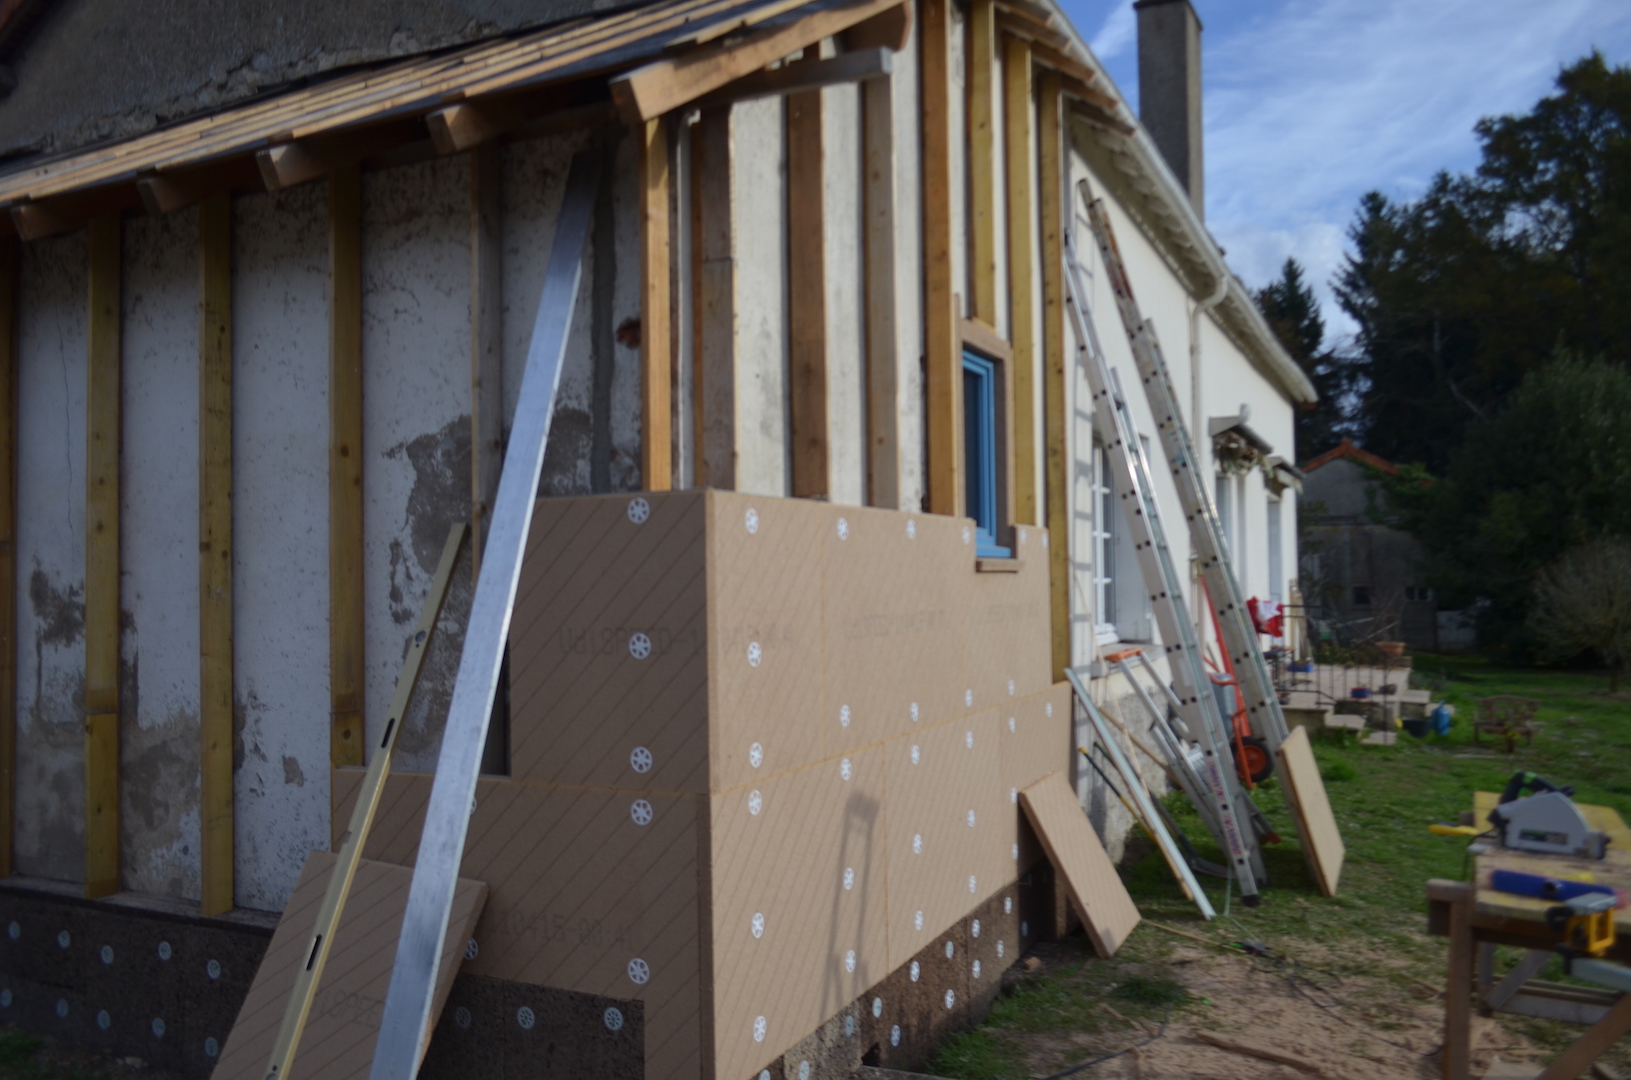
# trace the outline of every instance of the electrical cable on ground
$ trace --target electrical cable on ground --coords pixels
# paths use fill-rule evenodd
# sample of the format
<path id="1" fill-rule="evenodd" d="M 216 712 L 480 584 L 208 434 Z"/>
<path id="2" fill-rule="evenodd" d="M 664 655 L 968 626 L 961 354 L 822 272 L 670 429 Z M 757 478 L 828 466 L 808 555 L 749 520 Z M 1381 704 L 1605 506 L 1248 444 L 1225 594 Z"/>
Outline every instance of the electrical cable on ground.
<path id="1" fill-rule="evenodd" d="M 1097 1065 L 1126 1055 L 1136 1050 L 1141 1049 L 1163 1037 L 1170 1018 L 1171 1010 L 1169 1005 L 1164 1015 L 1162 1022 L 1156 1033 L 1139 1042 L 1120 1050 L 1070 1067 L 1066 1069 L 1046 1076 L 1035 1078 L 1035 1080 L 1061 1080 Z"/>

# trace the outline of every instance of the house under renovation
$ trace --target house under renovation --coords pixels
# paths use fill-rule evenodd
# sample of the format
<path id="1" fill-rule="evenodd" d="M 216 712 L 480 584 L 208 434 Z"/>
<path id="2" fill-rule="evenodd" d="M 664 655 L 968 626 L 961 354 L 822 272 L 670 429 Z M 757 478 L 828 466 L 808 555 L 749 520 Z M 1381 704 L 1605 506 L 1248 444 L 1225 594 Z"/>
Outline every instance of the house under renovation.
<path id="1" fill-rule="evenodd" d="M 1132 701 L 1136 690 L 1106 656 L 1144 643 L 1163 672 L 1167 649 L 1112 468 L 1125 446 L 1100 424 L 1074 315 L 1093 314 L 1148 460 L 1166 421 L 1149 407 L 1079 184 L 1102 203 L 1138 301 L 1160 341 L 1242 594 L 1281 600 L 1298 563 L 1291 416 L 1314 396 L 1204 228 L 1198 21 L 1187 0 L 1140 0 L 1140 117 L 1136 117 L 1053 0 L 665 0 L 621 6 L 565 0 L 379 0 L 327 5 L 25 0 L 0 6 L 0 206 L 0 766 L 0 1020 L 197 1077 L 261 1077 L 305 943 L 273 936 L 280 916 L 315 912 L 378 748 L 396 741 L 346 912 L 403 911 L 489 549 L 504 465 L 529 417 L 523 390 L 582 162 L 598 170 L 530 522 L 445 934 L 448 954 L 421 1076 L 843 1077 L 860 1061 L 910 1068 L 985 1012 L 1008 965 L 1067 926 L 1067 902 L 1019 795 L 1054 773 L 1067 778 L 1113 857 L 1132 819 L 1079 765 L 1074 668 L 1101 705 Z M 358 1077 L 368 1070 L 384 998 L 326 983 L 313 1003 L 297 1074 Z M 1155 467 L 1152 496 L 1182 529 L 1176 474 Z M 369 946 L 389 968 L 395 930 Z"/>

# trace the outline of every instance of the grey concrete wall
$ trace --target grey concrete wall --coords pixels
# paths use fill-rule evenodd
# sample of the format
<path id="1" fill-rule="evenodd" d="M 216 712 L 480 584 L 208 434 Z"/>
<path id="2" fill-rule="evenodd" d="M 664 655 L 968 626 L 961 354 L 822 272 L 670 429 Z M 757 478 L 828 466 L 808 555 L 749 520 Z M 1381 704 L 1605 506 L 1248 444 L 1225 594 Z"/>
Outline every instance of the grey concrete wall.
<path id="1" fill-rule="evenodd" d="M 18 579 L 15 869 L 23 875 L 83 881 L 83 751 L 85 523 L 87 244 L 83 233 L 24 247 L 21 268 L 20 323 L 17 569 Z"/>
<path id="2" fill-rule="evenodd" d="M 860 505 L 866 504 L 866 382 L 864 276 L 861 203 L 862 182 L 860 94 L 854 85 L 844 85 L 823 90 L 824 209 L 825 243 L 825 314 L 829 392 L 829 446 L 830 500 L 836 503 Z"/>
<path id="3" fill-rule="evenodd" d="M 328 297 L 326 188 L 318 183 L 275 195 L 246 196 L 234 205 L 233 360 L 235 733 L 234 737 L 236 900 L 240 907 L 281 910 L 309 851 L 329 844 Z"/>
<path id="4" fill-rule="evenodd" d="M 119 0 L 66 0 L 46 4 L 33 32 L 12 47 L 6 59 L 16 70 L 18 88 L 0 103 L 0 158 L 25 151 L 57 152 L 97 140 L 138 134 L 166 121 L 230 104 L 272 87 L 353 65 L 377 62 L 576 16 L 610 5 L 603 0 L 353 0 L 347 3 L 295 0 L 259 4 L 232 0 L 163 0 L 135 5 Z"/>
<path id="5" fill-rule="evenodd" d="M 198 448 L 199 397 L 197 212 L 189 211 L 161 218 L 137 217 L 125 223 L 122 330 L 121 561 L 121 869 L 126 888 L 196 900 L 199 896 L 199 689 Z"/>
<path id="6" fill-rule="evenodd" d="M 788 319 L 784 104 L 778 97 L 737 104 L 731 110 L 732 236 L 736 260 L 737 491 L 784 497 L 791 489 L 789 354 Z"/>

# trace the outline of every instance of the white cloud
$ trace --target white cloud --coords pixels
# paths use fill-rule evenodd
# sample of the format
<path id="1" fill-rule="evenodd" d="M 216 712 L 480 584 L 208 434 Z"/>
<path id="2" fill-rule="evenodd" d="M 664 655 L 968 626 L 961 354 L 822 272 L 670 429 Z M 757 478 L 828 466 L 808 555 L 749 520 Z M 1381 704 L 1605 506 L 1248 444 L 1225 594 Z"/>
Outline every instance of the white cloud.
<path id="1" fill-rule="evenodd" d="M 1091 51 L 1099 60 L 1107 60 L 1120 54 L 1136 39 L 1136 18 L 1132 0 L 1127 0 L 1114 7 L 1090 42 Z"/>
<path id="2" fill-rule="evenodd" d="M 1621 62 L 1631 53 L 1631 5 L 1603 0 L 1434 0 L 1310 0 L 1207 33 L 1205 83 L 1208 220 L 1239 274 L 1255 288 L 1274 276 L 1288 253 L 1304 263 L 1321 294 L 1330 331 L 1350 329 L 1329 299 L 1328 280 L 1340 263 L 1344 235 L 1362 193 L 1373 188 L 1401 198 L 1418 194 L 1439 169 L 1466 170 L 1477 164 L 1474 122 L 1486 115 L 1524 111 L 1551 89 L 1557 69 L 1597 46 Z M 1118 7 L 1100 32 L 1104 38 L 1124 9 Z"/>

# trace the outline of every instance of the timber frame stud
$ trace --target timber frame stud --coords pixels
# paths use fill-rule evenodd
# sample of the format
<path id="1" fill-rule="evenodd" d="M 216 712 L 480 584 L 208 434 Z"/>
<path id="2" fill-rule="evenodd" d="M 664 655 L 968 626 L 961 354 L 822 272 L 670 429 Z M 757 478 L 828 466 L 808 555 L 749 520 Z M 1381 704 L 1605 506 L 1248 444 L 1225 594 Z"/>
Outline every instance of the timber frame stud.
<path id="1" fill-rule="evenodd" d="M 89 292 L 86 497 L 85 668 L 85 896 L 92 899 L 114 894 L 120 887 L 119 757 L 120 593 L 121 300 L 122 243 L 120 217 L 113 215 L 93 219 L 89 226 Z"/>
<path id="2" fill-rule="evenodd" d="M 642 410 L 641 471 L 643 488 L 654 491 L 670 490 L 673 478 L 672 435 L 671 248 L 670 215 L 671 177 L 667 118 L 659 117 L 644 122 L 641 141 L 641 400 Z"/>
<path id="3" fill-rule="evenodd" d="M 200 302 L 199 532 L 201 791 L 201 914 L 208 916 L 230 911 L 234 905 L 233 670 L 232 393 L 231 200 L 225 192 L 206 197 L 199 210 Z"/>
<path id="4" fill-rule="evenodd" d="M 1033 231 L 1035 227 L 1033 185 L 1035 174 L 1032 144 L 1035 110 L 1030 48 L 1023 40 L 1005 37 L 1004 94 L 1009 310 L 1009 333 L 1014 355 L 1010 380 L 1013 391 L 1013 499 L 1016 524 L 1040 524 L 1036 476 L 1036 429 L 1035 400 L 1038 357 L 1033 322 L 1035 291 Z"/>
<path id="5" fill-rule="evenodd" d="M 950 0 L 920 0 L 922 184 L 925 366 L 928 508 L 931 513 L 957 515 L 962 511 L 962 463 L 960 449 L 962 364 L 960 354 L 959 314 L 953 285 L 950 127 Z"/>
<path id="6" fill-rule="evenodd" d="M 787 204 L 787 263 L 790 325 L 789 354 L 791 380 L 792 484 L 793 497 L 826 497 L 830 491 L 828 379 L 826 309 L 823 117 L 821 89 L 813 89 L 785 97 Z M 794 68 L 819 61 L 819 45 L 809 47 Z"/>
<path id="7" fill-rule="evenodd" d="M 329 179 L 330 279 L 330 500 L 329 529 L 331 760 L 334 767 L 363 764 L 364 684 L 364 565 L 363 556 L 362 380 L 361 171 L 355 166 L 335 171 Z"/>
<path id="8" fill-rule="evenodd" d="M 1059 679 L 1071 664 L 1070 574 L 1067 423 L 1063 259 L 1064 255 L 1063 98 L 1059 74 L 1048 70 L 1041 79 L 1038 132 L 1042 231 L 1044 419 L 1046 443 L 1046 503 L 1049 543 L 1053 678 Z"/>

